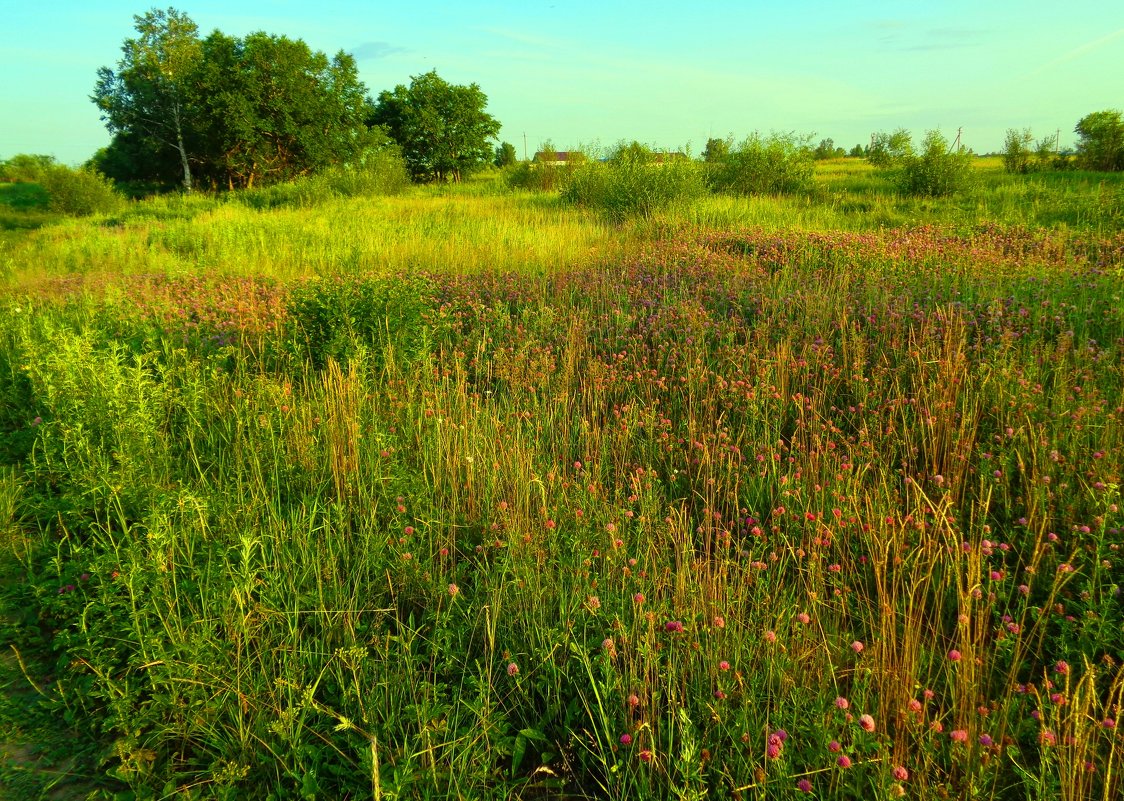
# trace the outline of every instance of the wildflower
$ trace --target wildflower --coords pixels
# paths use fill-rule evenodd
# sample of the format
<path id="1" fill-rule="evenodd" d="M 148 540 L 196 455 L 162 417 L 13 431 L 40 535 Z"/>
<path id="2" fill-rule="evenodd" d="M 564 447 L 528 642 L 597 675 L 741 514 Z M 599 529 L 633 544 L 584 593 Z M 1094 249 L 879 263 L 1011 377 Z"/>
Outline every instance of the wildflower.
<path id="1" fill-rule="evenodd" d="M 875 730 L 876 726 L 874 719 L 870 714 L 862 714 L 859 719 L 859 724 L 862 729 L 867 732 L 872 732 Z"/>
<path id="2" fill-rule="evenodd" d="M 717 615 L 713 617 L 713 624 L 716 628 L 720 628 L 720 629 L 725 627 L 725 622 L 724 617 Z"/>
<path id="3" fill-rule="evenodd" d="M 1038 739 L 1040 744 L 1046 746 L 1052 746 L 1056 745 L 1056 735 L 1050 730 L 1043 730 L 1040 734 Z"/>
<path id="4" fill-rule="evenodd" d="M 642 749 L 638 755 L 640 761 L 645 762 L 650 762 L 652 759 L 652 752 L 648 749 Z"/>
<path id="5" fill-rule="evenodd" d="M 639 604 L 644 601 L 644 597 L 643 593 L 638 592 L 634 594 L 633 599 L 634 603 Z"/>
<path id="6" fill-rule="evenodd" d="M 506 671 L 507 670 L 508 675 L 514 677 L 519 673 L 519 668 L 513 661 L 507 665 Z"/>
<path id="7" fill-rule="evenodd" d="M 459 589 L 458 585 L 454 583 L 450 583 L 448 586 L 448 593 L 450 597 L 456 597 L 459 593 Z"/>
<path id="8" fill-rule="evenodd" d="M 630 734 L 626 733 L 620 736 L 619 741 L 622 745 L 627 746 L 631 744 L 632 738 Z"/>
<path id="9" fill-rule="evenodd" d="M 765 632 L 764 638 L 767 642 L 772 643 L 776 641 L 777 637 L 776 633 L 771 630 Z"/>
<path id="10" fill-rule="evenodd" d="M 684 624 L 680 621 L 669 621 L 665 623 L 665 631 L 671 633 L 682 633 L 684 630 Z"/>
<path id="11" fill-rule="evenodd" d="M 809 624 L 811 617 L 807 614 L 802 612 L 796 615 L 797 621 L 805 625 Z"/>
<path id="12" fill-rule="evenodd" d="M 832 740 L 828 746 L 828 750 L 833 753 L 838 753 L 841 749 L 841 744 L 836 740 Z"/>
<path id="13" fill-rule="evenodd" d="M 1116 726 L 1116 720 L 1110 717 L 1106 717 L 1102 722 L 1102 727 L 1106 729 L 1114 729 Z"/>
<path id="14" fill-rule="evenodd" d="M 796 785 L 796 789 L 800 792 L 805 793 L 812 793 L 812 785 L 810 781 L 806 778 L 799 780 Z"/>
<path id="15" fill-rule="evenodd" d="M 845 754 L 841 754 L 836 761 L 839 767 L 846 769 L 852 767 L 852 762 L 850 758 Z"/>
<path id="16" fill-rule="evenodd" d="M 957 729 L 950 732 L 949 735 L 950 739 L 956 742 L 963 743 L 967 741 L 968 737 L 968 732 L 965 730 Z"/>
<path id="17" fill-rule="evenodd" d="M 956 649 L 953 649 L 948 652 L 948 659 L 953 662 L 957 662 L 961 660 L 962 656 L 960 651 Z"/>
<path id="18" fill-rule="evenodd" d="M 1056 663 L 1054 668 L 1056 673 L 1063 675 L 1067 674 L 1069 671 L 1069 667 L 1067 662 L 1061 660 Z"/>
<path id="19" fill-rule="evenodd" d="M 987 733 L 979 735 L 978 741 L 981 746 L 988 747 L 992 746 L 994 741 Z"/>
<path id="20" fill-rule="evenodd" d="M 862 652 L 864 648 L 863 642 L 855 640 L 851 645 L 852 650 L 857 654 Z"/>
<path id="21" fill-rule="evenodd" d="M 849 701 L 844 697 L 837 697 L 835 700 L 835 705 L 838 709 L 845 710 L 849 708 Z"/>
<path id="22" fill-rule="evenodd" d="M 904 766 L 898 765 L 893 768 L 892 773 L 895 780 L 902 781 L 906 781 L 909 777 L 909 771 Z"/>
<path id="23" fill-rule="evenodd" d="M 725 660 L 721 660 L 718 666 L 720 670 L 724 671 L 728 671 L 730 668 L 730 663 Z"/>
<path id="24" fill-rule="evenodd" d="M 627 700 L 629 707 L 634 708 L 638 707 L 640 703 L 640 698 L 635 694 L 630 694 Z"/>
<path id="25" fill-rule="evenodd" d="M 610 638 L 605 638 L 602 643 L 602 648 L 612 657 L 615 653 L 615 646 L 614 641 Z"/>

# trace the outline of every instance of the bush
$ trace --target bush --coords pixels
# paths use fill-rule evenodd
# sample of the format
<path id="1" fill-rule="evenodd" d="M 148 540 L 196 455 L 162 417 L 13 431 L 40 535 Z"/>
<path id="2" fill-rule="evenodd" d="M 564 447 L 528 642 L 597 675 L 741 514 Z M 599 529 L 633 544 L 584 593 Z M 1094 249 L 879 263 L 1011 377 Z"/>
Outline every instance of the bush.
<path id="1" fill-rule="evenodd" d="M 1030 128 L 1020 131 L 1013 129 L 1007 129 L 1004 147 L 1003 160 L 1005 172 L 1023 175 L 1031 170 L 1031 145 L 1034 140 Z"/>
<path id="2" fill-rule="evenodd" d="M 791 194 L 809 191 L 812 186 L 815 167 L 813 153 L 807 141 L 792 134 L 774 134 L 766 138 L 753 134 L 711 168 L 710 179 L 712 187 L 717 191 L 744 195 Z"/>
<path id="3" fill-rule="evenodd" d="M 972 155 L 970 151 L 963 150 L 951 152 L 947 141 L 939 131 L 927 132 L 920 155 L 911 153 L 900 160 L 901 167 L 897 179 L 899 190 L 906 194 L 938 197 L 952 195 L 964 188 L 968 182 Z"/>
<path id="4" fill-rule="evenodd" d="M 293 181 L 264 187 L 237 191 L 235 198 L 242 204 L 259 210 L 283 207 L 309 208 L 334 198 L 399 194 L 411 184 L 404 162 L 395 150 L 384 150 L 368 156 L 361 165 L 330 168 L 320 173 Z"/>
<path id="5" fill-rule="evenodd" d="M 871 144 L 867 150 L 866 155 L 868 162 L 874 166 L 887 167 L 899 162 L 906 157 L 913 155 L 912 140 L 909 131 L 902 127 L 891 133 L 882 132 L 874 135 Z"/>
<path id="6" fill-rule="evenodd" d="M 117 192 L 113 182 L 99 173 L 85 169 L 76 170 L 60 165 L 51 165 L 40 172 L 38 181 L 48 195 L 48 207 L 51 211 L 78 216 L 115 212 L 124 205 L 124 198 Z"/>
<path id="7" fill-rule="evenodd" d="M 55 164 L 54 156 L 31 154 L 17 154 L 9 159 L 0 161 L 0 182 L 17 183 L 37 183 L 43 172 Z"/>
<path id="8" fill-rule="evenodd" d="M 623 157 L 612 162 L 594 162 L 576 169 L 561 195 L 569 202 L 601 211 L 617 223 L 630 216 L 650 217 L 656 211 L 676 203 L 689 201 L 704 195 L 707 191 L 701 166 L 687 159 L 652 163 L 645 159 Z"/>

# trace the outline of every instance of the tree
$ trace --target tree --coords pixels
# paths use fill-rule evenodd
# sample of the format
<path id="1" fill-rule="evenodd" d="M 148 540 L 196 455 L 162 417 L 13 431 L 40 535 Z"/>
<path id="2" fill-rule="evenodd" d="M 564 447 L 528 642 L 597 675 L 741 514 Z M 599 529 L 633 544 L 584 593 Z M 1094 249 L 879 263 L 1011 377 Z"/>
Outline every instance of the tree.
<path id="1" fill-rule="evenodd" d="M 517 163 L 517 156 L 515 148 L 510 142 L 503 142 L 495 148 L 494 165 L 501 168 L 512 166 Z"/>
<path id="2" fill-rule="evenodd" d="M 819 144 L 814 150 L 813 155 L 816 160 L 824 160 L 836 157 L 837 151 L 833 139 L 829 138 L 821 139 Z"/>
<path id="3" fill-rule="evenodd" d="M 190 162 L 190 132 L 196 113 L 193 80 L 200 61 L 201 48 L 196 24 L 186 15 L 170 7 L 167 11 L 153 10 L 142 16 L 134 16 L 134 27 L 140 37 L 126 40 L 122 48 L 123 56 L 115 71 L 107 67 L 100 68 L 92 99 L 102 112 L 102 117 L 111 133 L 123 134 L 143 149 L 155 152 L 171 150 L 177 155 L 185 192 L 190 192 L 193 184 Z"/>
<path id="4" fill-rule="evenodd" d="M 374 141 L 365 120 L 369 112 L 365 86 L 359 80 L 354 57 L 342 52 L 330 59 L 301 41 L 259 32 L 238 39 L 217 31 L 200 41 L 194 21 L 172 8 L 133 18 L 139 37 L 125 41 L 118 69 L 101 68 L 93 97 L 114 137 L 110 145 L 95 156 L 92 163 L 115 180 L 168 183 L 178 180 L 188 192 L 198 178 L 231 188 L 251 186 L 262 181 L 287 180 L 332 166 L 352 164 Z"/>
<path id="5" fill-rule="evenodd" d="M 1120 111 L 1107 110 L 1089 114 L 1082 118 L 1075 127 L 1075 131 L 1078 135 L 1077 152 L 1078 162 L 1083 169 L 1099 171 L 1124 171 L 1124 121 Z"/>
<path id="6" fill-rule="evenodd" d="M 497 135 L 501 125 L 485 111 L 487 98 L 476 83 L 467 86 L 448 84 L 434 70 L 422 75 L 412 76 L 410 86 L 399 85 L 392 91 L 384 91 L 379 94 L 371 121 L 384 127 L 391 138 L 399 144 L 408 167 L 415 180 L 456 181 L 492 160 L 494 153 L 489 141 Z"/>
<path id="7" fill-rule="evenodd" d="M 866 153 L 866 157 L 869 163 L 876 166 L 885 167 L 900 161 L 913 153 L 911 136 L 908 130 L 900 128 L 892 133 L 879 132 L 872 137 L 872 142 Z"/>
<path id="8" fill-rule="evenodd" d="M 1024 174 L 1030 171 L 1031 163 L 1031 145 L 1034 140 L 1031 130 L 1027 128 L 1021 131 L 1012 128 L 1007 130 L 1004 146 L 1003 161 L 1005 170 L 1009 173 L 1015 173 Z"/>
<path id="9" fill-rule="evenodd" d="M 861 144 L 857 144 L 849 151 L 848 156 L 852 157 L 861 158 L 866 156 L 866 150 Z"/>
<path id="10" fill-rule="evenodd" d="M 312 51 L 304 41 L 258 32 L 238 40 L 216 31 L 205 39 L 198 88 L 206 112 L 201 132 L 208 154 L 208 170 L 213 180 L 225 182 L 228 187 L 253 187 L 257 182 L 289 180 L 337 164 L 351 164 L 368 143 L 366 91 L 358 76 L 354 57 L 341 51 L 329 60 L 325 53 Z"/>
<path id="11" fill-rule="evenodd" d="M 723 139 L 713 137 L 708 139 L 702 155 L 703 161 L 707 163 L 718 163 L 724 160 L 728 155 L 730 151 L 732 143 L 731 138 Z"/>

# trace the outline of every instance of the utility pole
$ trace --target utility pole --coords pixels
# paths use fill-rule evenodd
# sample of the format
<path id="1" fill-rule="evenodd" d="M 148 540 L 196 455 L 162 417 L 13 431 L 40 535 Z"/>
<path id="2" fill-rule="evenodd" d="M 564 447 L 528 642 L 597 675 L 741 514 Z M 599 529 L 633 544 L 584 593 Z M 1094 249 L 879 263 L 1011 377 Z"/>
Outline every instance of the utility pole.
<path id="1" fill-rule="evenodd" d="M 523 133 L 524 143 L 524 161 L 528 161 L 527 144 L 527 139 L 526 132 Z"/>

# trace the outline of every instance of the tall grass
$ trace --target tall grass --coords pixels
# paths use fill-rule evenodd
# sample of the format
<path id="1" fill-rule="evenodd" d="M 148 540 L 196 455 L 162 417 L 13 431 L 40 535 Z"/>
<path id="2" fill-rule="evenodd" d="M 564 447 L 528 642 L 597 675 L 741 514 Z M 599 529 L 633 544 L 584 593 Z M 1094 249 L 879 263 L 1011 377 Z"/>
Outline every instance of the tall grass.
<path id="1" fill-rule="evenodd" d="M 0 320 L 0 520 L 22 580 L 5 588 L 9 606 L 29 611 L 5 629 L 11 644 L 47 650 L 56 667 L 46 695 L 61 722 L 99 750 L 98 792 L 186 798 L 801 797 L 1097 798 L 1121 792 L 1121 471 L 1124 466 L 1121 236 L 976 223 L 860 231 L 806 230 L 840 219 L 810 199 L 726 201 L 613 227 L 546 196 L 432 193 L 262 212 L 213 200 L 159 201 L 104 225 L 79 222 L 33 232 L 5 256 L 14 265 Z"/>

